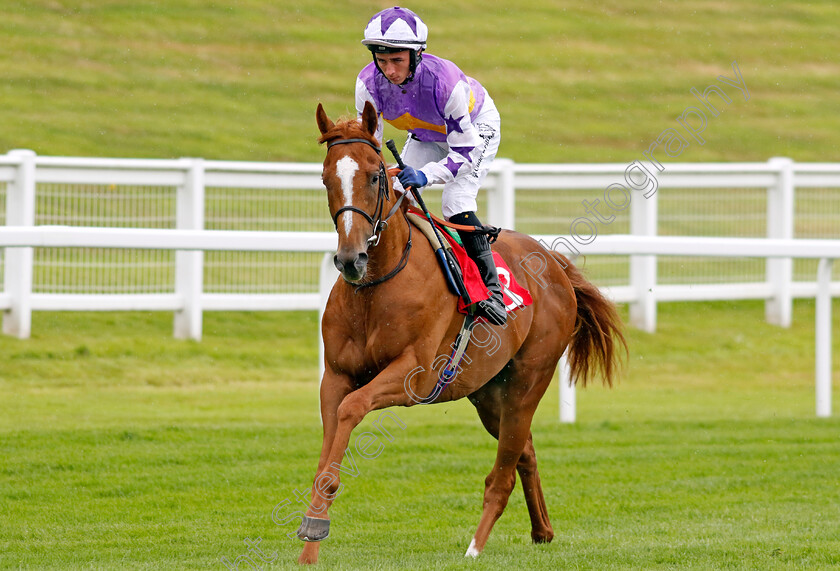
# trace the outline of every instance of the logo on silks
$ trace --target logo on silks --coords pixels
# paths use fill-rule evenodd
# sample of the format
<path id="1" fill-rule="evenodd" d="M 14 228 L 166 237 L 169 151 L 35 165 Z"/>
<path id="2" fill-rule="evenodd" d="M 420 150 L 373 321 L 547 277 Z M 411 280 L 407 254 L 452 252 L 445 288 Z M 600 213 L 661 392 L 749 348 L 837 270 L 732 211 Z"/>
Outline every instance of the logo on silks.
<path id="1" fill-rule="evenodd" d="M 492 126 L 485 123 L 477 123 L 476 126 L 479 136 L 484 142 L 483 146 L 474 163 L 473 168 L 469 176 L 473 178 L 477 178 L 488 147 L 496 134 L 496 130 Z"/>
<path id="2" fill-rule="evenodd" d="M 495 136 L 496 130 L 492 126 L 485 123 L 477 123 L 476 126 L 478 131 L 479 137 L 485 140 L 485 145 Z"/>

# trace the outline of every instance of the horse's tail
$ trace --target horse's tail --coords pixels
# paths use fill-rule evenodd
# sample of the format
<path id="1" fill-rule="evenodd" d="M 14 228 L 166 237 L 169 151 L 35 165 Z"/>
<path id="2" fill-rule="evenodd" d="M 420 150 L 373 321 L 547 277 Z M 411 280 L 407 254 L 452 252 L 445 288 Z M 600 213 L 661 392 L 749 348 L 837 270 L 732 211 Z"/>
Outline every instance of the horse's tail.
<path id="1" fill-rule="evenodd" d="M 614 377 L 618 371 L 622 356 L 626 356 L 628 351 L 626 340 L 622 332 L 622 322 L 613 303 L 603 295 L 597 287 L 588 281 L 573 264 L 568 264 L 565 271 L 573 287 L 577 303 L 577 319 L 568 350 L 568 361 L 572 379 L 583 386 L 600 370 L 604 384 L 612 386 Z M 619 353 L 619 348 L 623 348 L 623 352 Z"/>

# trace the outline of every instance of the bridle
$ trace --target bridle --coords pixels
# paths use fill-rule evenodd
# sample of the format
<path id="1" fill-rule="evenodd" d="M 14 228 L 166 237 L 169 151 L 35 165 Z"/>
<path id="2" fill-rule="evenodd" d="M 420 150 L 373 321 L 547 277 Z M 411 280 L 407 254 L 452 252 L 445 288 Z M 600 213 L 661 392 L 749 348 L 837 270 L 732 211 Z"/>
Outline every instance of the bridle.
<path id="1" fill-rule="evenodd" d="M 378 245 L 382 231 L 387 228 L 387 222 L 398 210 L 405 195 L 401 196 L 383 219 L 382 217 L 385 201 L 390 200 L 388 187 L 387 174 L 384 162 L 380 158 L 379 171 L 379 183 L 377 200 L 373 216 L 355 206 L 349 205 L 338 209 L 333 217 L 334 224 L 337 229 L 338 216 L 342 213 L 348 211 L 357 213 L 364 217 L 371 225 L 373 229 L 373 233 L 367 241 L 372 246 Z M 335 145 L 341 144 L 362 143 L 372 147 L 381 157 L 381 149 L 369 140 L 361 138 L 350 138 L 330 141 L 327 146 L 328 150 Z"/>
<path id="2" fill-rule="evenodd" d="M 363 216 L 371 225 L 373 229 L 373 233 L 367 241 L 368 245 L 377 246 L 380 240 L 381 234 L 388 226 L 387 221 L 398 211 L 406 193 L 401 194 L 386 216 L 382 218 L 385 201 L 390 200 L 388 186 L 387 173 L 384 162 L 380 158 L 379 173 L 379 185 L 376 205 L 373 216 L 354 206 L 350 205 L 339 208 L 333 216 L 333 221 L 336 228 L 338 216 L 345 211 L 355 212 Z M 360 284 L 356 288 L 356 292 L 364 288 L 377 285 L 393 277 L 407 265 L 409 254 L 412 246 L 411 225 L 406 219 L 409 232 L 407 241 L 400 260 L 395 268 L 383 276 L 374 280 Z M 335 145 L 342 144 L 362 143 L 368 145 L 376 151 L 377 155 L 381 157 L 381 148 L 365 138 L 350 138 L 330 141 L 327 145 L 328 150 Z"/>

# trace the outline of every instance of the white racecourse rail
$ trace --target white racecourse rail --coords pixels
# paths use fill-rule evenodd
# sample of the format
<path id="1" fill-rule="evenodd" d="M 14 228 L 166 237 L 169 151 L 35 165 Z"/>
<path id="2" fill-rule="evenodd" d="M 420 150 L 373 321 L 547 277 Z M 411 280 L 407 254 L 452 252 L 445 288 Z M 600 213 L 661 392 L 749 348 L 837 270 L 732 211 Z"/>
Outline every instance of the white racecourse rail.
<path id="1" fill-rule="evenodd" d="M 320 308 L 335 276 L 328 259 L 335 246 L 334 232 L 230 231 L 205 229 L 206 188 L 266 189 L 280 194 L 289 188 L 314 193 L 321 191 L 320 164 L 207 161 L 200 159 L 157 160 L 42 157 L 21 149 L 0 157 L 0 197 L 5 199 L 5 226 L 0 225 L 3 283 L 0 295 L 4 333 L 24 338 L 29 336 L 32 310 L 152 310 L 175 311 L 175 337 L 200 339 L 203 310 L 271 310 Z M 621 206 L 629 211 L 629 234 L 570 233 L 583 215 L 555 234 L 525 230 L 565 254 L 629 256 L 628 285 L 614 285 L 604 288 L 613 299 L 630 304 L 632 325 L 654 331 L 658 301 L 718 299 L 765 299 L 767 320 L 788 327 L 793 297 L 817 297 L 817 414 L 824 417 L 830 413 L 830 296 L 840 294 L 840 282 L 831 283 L 831 261 L 840 256 L 840 239 L 793 239 L 800 235 L 794 210 L 796 189 L 840 189 L 840 164 L 798 163 L 782 158 L 762 163 L 667 164 L 652 178 L 656 192 L 645 193 L 632 164 L 533 165 L 497 159 L 485 186 L 487 222 L 507 228 L 517 227 L 517 193 L 596 189 L 599 193 L 618 185 L 634 197 Z M 33 292 L 33 248 L 108 248 L 176 251 L 171 293 L 85 293 Z M 107 185 L 111 187 L 149 185 L 170 189 L 175 207 L 171 228 L 133 228 L 36 225 L 37 195 L 47 185 Z M 659 236 L 659 196 L 680 188 L 719 189 L 759 189 L 766 194 L 766 225 L 761 238 Z M 207 293 L 204 288 L 205 251 L 324 252 L 320 292 L 282 293 Z M 657 256 L 766 258 L 766 280 L 750 283 L 657 284 Z M 793 258 L 819 259 L 816 281 L 793 281 Z M 561 420 L 574 420 L 574 396 L 563 392 Z M 587 213 L 590 223 L 605 221 L 590 210 L 592 200 L 571 215 Z M 820 223 L 832 227 L 827 237 L 840 238 L 840 227 L 830 217 Z"/>

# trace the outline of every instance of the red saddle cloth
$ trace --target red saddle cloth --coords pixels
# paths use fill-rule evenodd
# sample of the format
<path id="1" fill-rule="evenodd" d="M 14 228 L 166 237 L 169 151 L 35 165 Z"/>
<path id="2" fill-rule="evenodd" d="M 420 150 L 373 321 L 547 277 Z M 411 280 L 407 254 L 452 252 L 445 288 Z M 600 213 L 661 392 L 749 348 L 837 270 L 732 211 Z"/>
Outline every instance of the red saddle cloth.
<path id="1" fill-rule="evenodd" d="M 471 300 L 476 303 L 490 298 L 490 293 L 482 280 L 478 269 L 475 263 L 467 254 L 463 246 L 456 241 L 445 229 L 441 229 L 441 233 L 450 244 L 461 268 L 464 282 Z M 519 308 L 523 308 L 531 305 L 533 301 L 528 290 L 518 284 L 504 259 L 496 252 L 492 252 L 498 272 L 506 310 L 509 313 Z M 459 298 L 458 309 L 460 313 L 469 313 L 467 307 L 464 303 L 463 298 Z"/>

